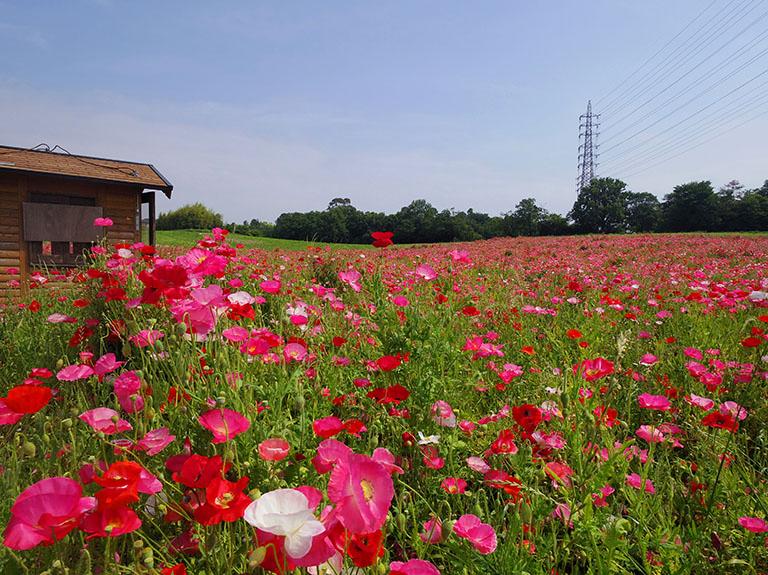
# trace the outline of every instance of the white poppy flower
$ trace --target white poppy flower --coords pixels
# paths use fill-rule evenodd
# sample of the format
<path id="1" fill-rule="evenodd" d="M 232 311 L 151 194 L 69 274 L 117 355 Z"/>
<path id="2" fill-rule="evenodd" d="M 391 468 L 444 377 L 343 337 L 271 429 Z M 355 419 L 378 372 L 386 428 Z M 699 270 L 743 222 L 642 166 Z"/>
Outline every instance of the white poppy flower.
<path id="1" fill-rule="evenodd" d="M 305 556 L 310 550 L 313 538 L 325 531 L 324 525 L 316 519 L 309 507 L 309 503 L 305 495 L 298 490 L 290 489 L 279 489 L 263 495 L 251 503 L 245 510 L 243 517 L 245 521 L 261 530 L 274 535 L 285 537 L 285 550 L 290 557 L 297 559 Z"/>

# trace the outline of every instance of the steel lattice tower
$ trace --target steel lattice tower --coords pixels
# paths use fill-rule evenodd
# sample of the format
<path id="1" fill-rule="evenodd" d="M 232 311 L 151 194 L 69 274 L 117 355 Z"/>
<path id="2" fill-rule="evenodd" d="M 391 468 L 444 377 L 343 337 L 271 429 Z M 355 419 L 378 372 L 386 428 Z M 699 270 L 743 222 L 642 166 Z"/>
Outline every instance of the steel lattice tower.
<path id="1" fill-rule="evenodd" d="M 598 152 L 597 138 L 599 134 L 599 114 L 592 114 L 591 99 L 588 103 L 586 114 L 580 116 L 579 152 L 578 159 L 577 194 L 585 187 L 597 176 L 596 171 Z"/>

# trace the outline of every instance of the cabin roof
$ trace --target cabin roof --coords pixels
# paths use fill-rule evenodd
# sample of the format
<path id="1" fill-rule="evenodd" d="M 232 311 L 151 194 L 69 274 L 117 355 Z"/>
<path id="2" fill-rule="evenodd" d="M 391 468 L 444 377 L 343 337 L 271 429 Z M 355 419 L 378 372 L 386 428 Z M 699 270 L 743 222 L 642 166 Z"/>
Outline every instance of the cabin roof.
<path id="1" fill-rule="evenodd" d="M 10 172 L 54 175 L 96 181 L 134 184 L 143 188 L 162 191 L 170 198 L 173 186 L 154 166 L 150 164 L 70 154 L 65 151 L 61 152 L 5 146 L 0 146 L 0 173 Z"/>

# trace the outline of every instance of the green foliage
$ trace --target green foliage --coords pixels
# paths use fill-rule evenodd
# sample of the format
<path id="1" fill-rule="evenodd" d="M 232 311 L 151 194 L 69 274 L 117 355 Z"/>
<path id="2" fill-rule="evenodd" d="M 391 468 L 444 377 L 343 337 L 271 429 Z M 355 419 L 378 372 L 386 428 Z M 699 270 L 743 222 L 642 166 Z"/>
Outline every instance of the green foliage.
<path id="1" fill-rule="evenodd" d="M 202 229 L 209 230 L 215 227 L 224 227 L 222 215 L 215 212 L 198 202 L 198 203 L 186 205 L 172 211 L 160 214 L 157 219 L 157 230 Z"/>
<path id="2" fill-rule="evenodd" d="M 670 231 L 719 231 L 718 198 L 713 189 L 711 182 L 706 181 L 692 182 L 676 186 L 671 193 L 665 197 L 664 206 L 664 229 Z"/>
<path id="3" fill-rule="evenodd" d="M 577 230 L 583 233 L 614 233 L 626 231 L 627 227 L 627 202 L 628 196 L 626 185 L 623 181 L 612 178 L 596 178 L 591 181 L 590 185 L 581 189 L 569 216 L 575 223 Z"/>

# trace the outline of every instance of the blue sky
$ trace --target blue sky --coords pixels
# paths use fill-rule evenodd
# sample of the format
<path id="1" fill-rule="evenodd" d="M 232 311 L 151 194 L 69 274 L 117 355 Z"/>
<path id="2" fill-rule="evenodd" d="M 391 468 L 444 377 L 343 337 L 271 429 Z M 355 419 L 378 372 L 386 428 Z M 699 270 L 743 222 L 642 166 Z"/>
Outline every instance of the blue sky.
<path id="1" fill-rule="evenodd" d="M 4 113 L 0 144 L 31 146 L 43 141 L 78 153 L 154 163 L 175 185 L 174 200 L 160 202 L 160 210 L 199 200 L 222 212 L 227 220 L 272 219 L 284 211 L 323 209 L 332 197 L 349 197 L 359 209 L 392 211 L 419 197 L 440 208 L 473 208 L 495 214 L 511 210 L 520 199 L 533 196 L 549 210 L 566 213 L 574 202 L 579 118 L 589 98 L 600 99 L 706 6 L 703 0 L 500 2 L 407 1 L 237 2 L 0 1 L 0 53 L 6 55 L 0 68 L 0 105 Z M 736 177 L 751 188 L 768 178 L 764 141 L 768 120 L 764 117 L 677 159 L 627 179 L 631 189 L 665 195 L 676 183 L 709 178 L 718 186 Z"/>

